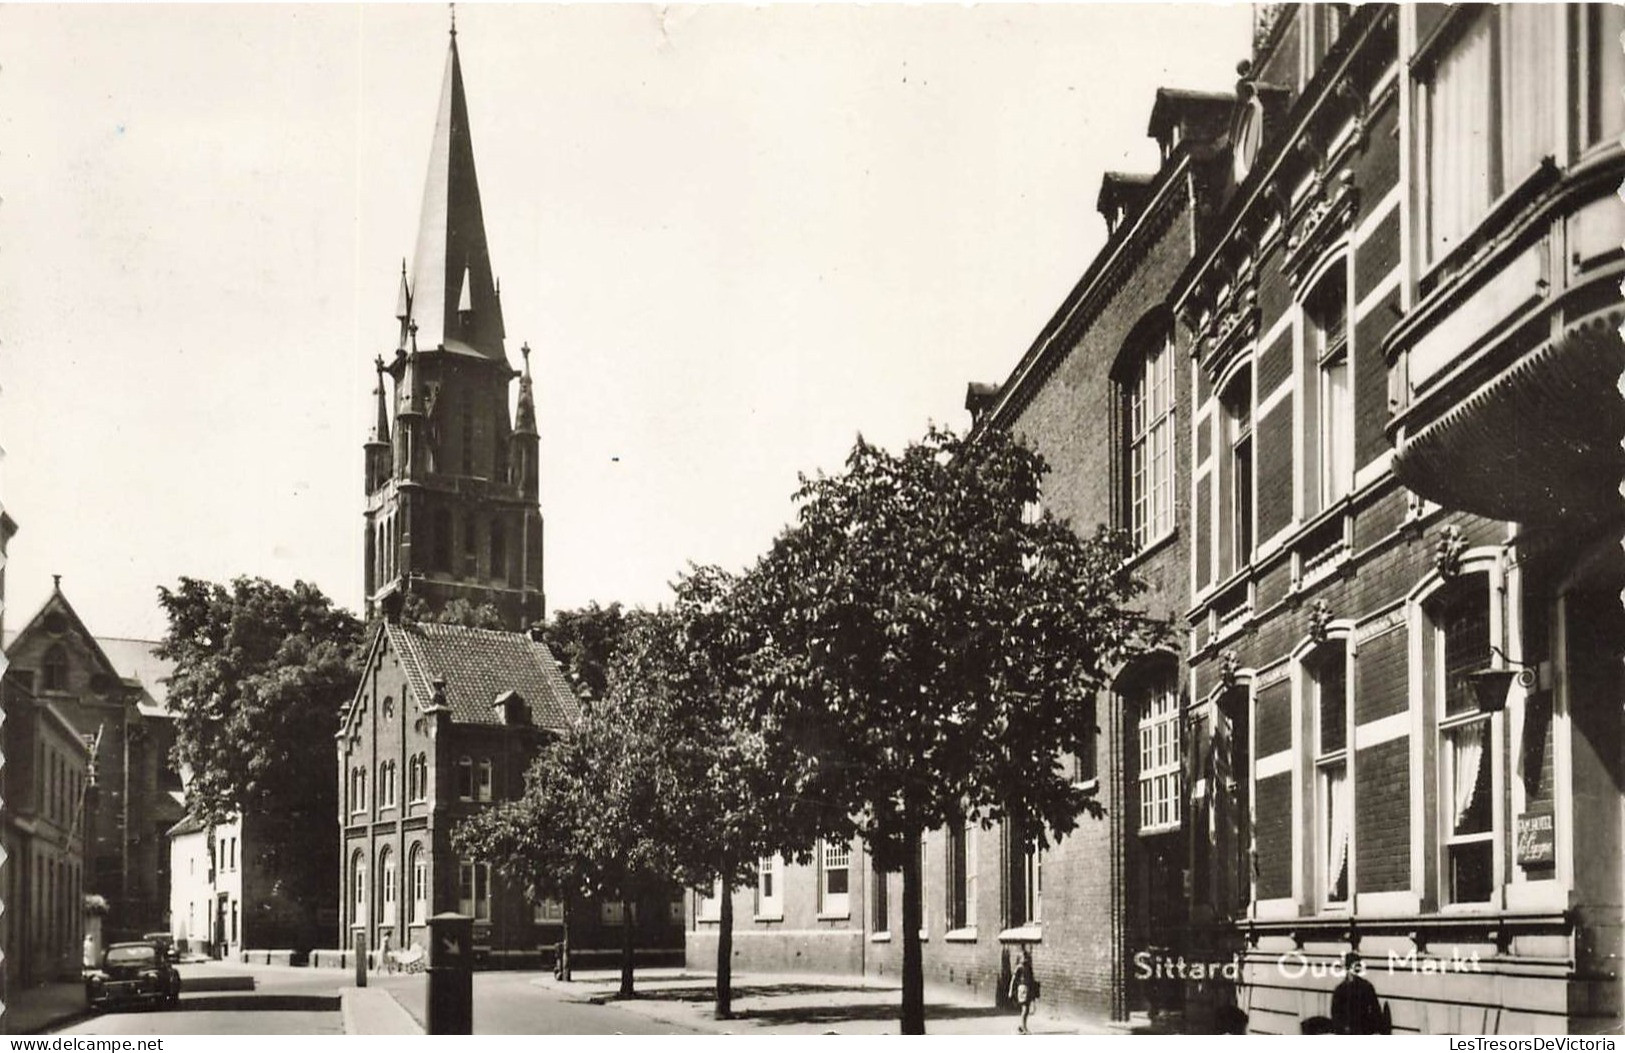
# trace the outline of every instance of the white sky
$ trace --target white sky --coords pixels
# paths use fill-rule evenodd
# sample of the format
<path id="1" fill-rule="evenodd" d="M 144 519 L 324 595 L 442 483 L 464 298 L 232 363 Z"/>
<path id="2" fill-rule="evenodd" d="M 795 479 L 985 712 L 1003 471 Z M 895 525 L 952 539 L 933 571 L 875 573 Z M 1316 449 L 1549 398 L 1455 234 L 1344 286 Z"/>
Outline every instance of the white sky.
<path id="1" fill-rule="evenodd" d="M 1102 171 L 1156 166 L 1145 126 L 1157 85 L 1227 90 L 1248 47 L 1248 6 L 787 6 L 459 6 L 457 25 L 483 202 L 514 363 L 523 340 L 535 349 L 550 609 L 598 601 L 657 603 L 688 560 L 742 567 L 791 515 L 796 472 L 837 467 L 856 434 L 896 447 L 936 420 L 962 428 L 964 383 L 1005 377 L 1105 238 L 1093 206 Z M 52 572 L 95 633 L 157 636 L 165 628 L 154 589 L 183 575 L 311 580 L 351 610 L 361 609 L 362 465 L 374 355 L 393 349 L 400 259 L 411 252 L 446 42 L 444 4 L 373 6 L 0 6 L 0 442 L 5 448 L 3 502 L 22 527 L 9 552 L 7 624 L 18 628 L 48 595 Z"/>

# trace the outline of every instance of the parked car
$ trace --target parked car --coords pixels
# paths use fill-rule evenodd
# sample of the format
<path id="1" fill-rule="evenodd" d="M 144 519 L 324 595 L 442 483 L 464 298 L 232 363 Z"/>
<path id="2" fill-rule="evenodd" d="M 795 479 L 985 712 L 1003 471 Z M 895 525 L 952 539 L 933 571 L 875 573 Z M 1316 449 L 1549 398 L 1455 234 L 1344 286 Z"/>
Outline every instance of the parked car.
<path id="1" fill-rule="evenodd" d="M 143 935 L 141 940 L 153 943 L 159 947 L 160 951 L 168 961 L 175 962 L 179 960 L 179 956 L 175 943 L 174 937 L 169 932 L 151 932 Z"/>
<path id="2" fill-rule="evenodd" d="M 128 1002 L 172 1006 L 178 1003 L 181 989 L 181 978 L 165 952 L 155 941 L 115 943 L 106 949 L 99 968 L 88 970 L 85 977 L 86 999 L 90 1008 L 97 1009 Z"/>

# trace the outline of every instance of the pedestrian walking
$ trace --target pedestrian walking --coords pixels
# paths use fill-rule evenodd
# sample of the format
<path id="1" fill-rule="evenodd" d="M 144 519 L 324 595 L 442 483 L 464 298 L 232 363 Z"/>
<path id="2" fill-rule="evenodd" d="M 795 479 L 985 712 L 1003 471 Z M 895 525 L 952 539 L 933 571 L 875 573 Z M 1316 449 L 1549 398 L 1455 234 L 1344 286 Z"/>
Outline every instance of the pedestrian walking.
<path id="1" fill-rule="evenodd" d="M 1012 972 L 1008 995 L 1021 1009 L 1021 1018 L 1018 1030 L 1022 1034 L 1028 1034 L 1028 1022 L 1032 1006 L 1039 994 L 1039 985 L 1033 971 L 1031 951 L 1028 945 L 1023 944 L 1020 957 Z"/>
<path id="2" fill-rule="evenodd" d="M 1367 1035 L 1389 1033 L 1387 1019 L 1373 984 L 1363 976 L 1363 966 L 1359 953 L 1351 951 L 1344 955 L 1345 977 L 1332 992 L 1330 1015 L 1333 1033 L 1347 1035 Z"/>

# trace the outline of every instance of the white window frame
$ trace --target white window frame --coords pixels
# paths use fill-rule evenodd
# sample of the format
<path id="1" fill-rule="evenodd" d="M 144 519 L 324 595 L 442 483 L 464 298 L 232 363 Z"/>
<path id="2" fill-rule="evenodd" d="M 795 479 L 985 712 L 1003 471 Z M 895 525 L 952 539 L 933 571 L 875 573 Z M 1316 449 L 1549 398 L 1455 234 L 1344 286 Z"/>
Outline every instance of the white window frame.
<path id="1" fill-rule="evenodd" d="M 977 934 L 977 905 L 978 881 L 976 823 L 968 822 L 945 829 L 945 939 L 975 939 Z M 962 916 L 956 915 L 956 907 L 962 896 L 964 907 Z"/>
<path id="2" fill-rule="evenodd" d="M 1130 530 L 1136 549 L 1144 550 L 1173 532 L 1174 526 L 1175 409 L 1174 354 L 1171 338 L 1162 338 L 1140 358 L 1128 389 L 1129 415 L 1127 473 L 1130 483 Z"/>
<path id="3" fill-rule="evenodd" d="M 702 922 L 719 922 L 721 917 L 721 903 L 724 892 L 720 878 L 715 879 L 708 893 L 703 891 L 697 893 L 696 920 Z"/>
<path id="4" fill-rule="evenodd" d="M 490 802 L 493 798 L 494 776 L 493 762 L 489 759 L 481 759 L 476 766 L 475 799 L 482 802 Z"/>
<path id="5" fill-rule="evenodd" d="M 564 915 L 562 902 L 554 899 L 543 899 L 533 904 L 533 924 L 562 924 Z"/>
<path id="6" fill-rule="evenodd" d="M 849 918 L 852 863 L 851 843 L 823 839 L 819 844 L 818 859 L 818 917 L 823 918 Z M 843 875 L 839 882 L 843 887 L 841 891 L 832 890 L 831 885 L 837 883 L 831 880 L 837 874 Z"/>
<path id="7" fill-rule="evenodd" d="M 492 893 L 490 864 L 459 860 L 458 886 L 459 912 L 472 917 L 476 921 L 487 921 L 491 919 Z"/>
<path id="8" fill-rule="evenodd" d="M 1352 752 L 1352 714 L 1353 708 L 1350 639 L 1339 635 L 1304 657 L 1303 681 L 1313 759 L 1313 791 L 1314 813 L 1312 823 L 1314 872 L 1313 901 L 1322 910 L 1348 910 L 1353 898 L 1355 855 Z M 1342 745 L 1324 749 L 1323 693 L 1326 674 L 1334 669 L 1343 680 Z M 1341 799 L 1337 803 L 1343 819 L 1343 896 L 1338 899 L 1331 887 L 1333 807 L 1334 786 L 1341 778 Z"/>
<path id="9" fill-rule="evenodd" d="M 1506 882 L 1502 871 L 1502 848 L 1506 831 L 1501 798 L 1505 777 L 1499 713 L 1485 713 L 1471 707 L 1454 714 L 1447 714 L 1448 664 L 1446 628 L 1439 617 L 1439 604 L 1456 601 L 1463 594 L 1437 596 L 1426 611 L 1426 627 L 1431 636 L 1431 661 L 1427 670 L 1432 693 L 1438 808 L 1438 896 L 1441 907 L 1483 911 L 1497 904 Z M 1470 726 L 1481 729 L 1480 772 L 1487 763 L 1490 822 L 1487 830 L 1463 835 L 1455 833 L 1455 760 L 1461 733 Z M 1489 890 L 1484 899 L 1456 899 L 1451 878 L 1452 847 L 1489 843 Z M 1474 579 L 1485 582 L 1480 594 L 1484 606 L 1490 649 L 1499 645 L 1500 629 L 1495 600 L 1495 575 L 1463 570 L 1458 590 Z M 1492 650 L 1484 656 L 1489 661 Z"/>
<path id="10" fill-rule="evenodd" d="M 351 855 L 351 890 L 352 926 L 363 926 L 367 918 L 367 863 L 365 853 L 358 848 Z"/>
<path id="11" fill-rule="evenodd" d="M 411 924 L 425 924 L 429 913 L 428 880 L 428 864 L 427 853 L 421 844 L 414 844 L 409 852 L 410 880 L 412 884 L 411 893 Z"/>
<path id="12" fill-rule="evenodd" d="M 1302 318 L 1303 359 L 1306 371 L 1312 378 L 1312 404 L 1304 408 L 1309 435 L 1304 443 L 1309 464 L 1303 482 L 1304 510 L 1309 517 L 1334 505 L 1354 490 L 1353 370 L 1350 337 L 1352 310 L 1347 255 L 1341 253 L 1318 274 L 1300 303 Z M 1324 306 L 1335 300 L 1339 307 L 1339 327 L 1329 331 Z M 1340 386 L 1334 379 L 1341 373 Z"/>
<path id="13" fill-rule="evenodd" d="M 379 867 L 382 887 L 380 924 L 392 924 L 396 913 L 398 884 L 398 871 L 392 847 L 386 845 L 380 851 Z"/>
<path id="14" fill-rule="evenodd" d="M 1140 760 L 1138 779 L 1140 811 L 1138 830 L 1143 835 L 1178 829 L 1181 823 L 1182 747 L 1182 720 L 1176 669 L 1159 665 L 1133 686 L 1127 695 L 1139 715 L 1137 740 Z"/>
<path id="15" fill-rule="evenodd" d="M 781 921 L 784 916 L 783 883 L 783 866 L 781 856 L 775 854 L 759 858 L 757 865 L 754 918 L 760 921 Z"/>

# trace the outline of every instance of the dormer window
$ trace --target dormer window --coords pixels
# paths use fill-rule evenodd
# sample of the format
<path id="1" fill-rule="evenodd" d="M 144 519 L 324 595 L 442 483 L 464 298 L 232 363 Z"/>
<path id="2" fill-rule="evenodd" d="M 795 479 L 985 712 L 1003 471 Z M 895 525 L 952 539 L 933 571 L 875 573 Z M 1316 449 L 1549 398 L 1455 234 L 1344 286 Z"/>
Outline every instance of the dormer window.
<path id="1" fill-rule="evenodd" d="M 55 644 L 46 653 L 43 666 L 42 688 L 46 691 L 68 691 L 68 667 L 66 649 L 60 644 Z"/>

